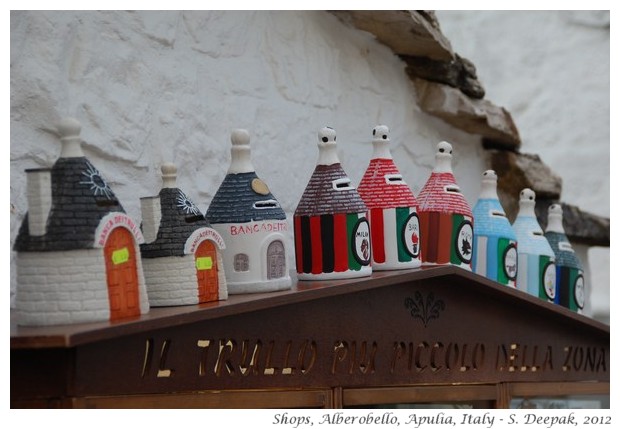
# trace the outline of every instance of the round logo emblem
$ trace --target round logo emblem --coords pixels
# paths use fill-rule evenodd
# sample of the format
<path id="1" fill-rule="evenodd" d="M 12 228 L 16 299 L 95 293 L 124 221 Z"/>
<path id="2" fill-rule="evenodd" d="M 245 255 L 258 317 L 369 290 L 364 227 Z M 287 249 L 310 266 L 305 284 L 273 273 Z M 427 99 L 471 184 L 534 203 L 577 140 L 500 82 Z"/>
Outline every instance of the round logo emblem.
<path id="1" fill-rule="evenodd" d="M 556 270 L 554 262 L 550 262 L 543 268 L 542 279 L 545 293 L 549 299 L 554 299 L 556 294 Z"/>
<path id="2" fill-rule="evenodd" d="M 268 186 L 262 180 L 258 178 L 254 178 L 251 183 L 252 190 L 258 194 L 263 195 L 268 195 L 270 192 Z"/>
<path id="3" fill-rule="evenodd" d="M 369 265 L 371 253 L 370 244 L 370 229 L 369 224 L 366 218 L 360 218 L 353 229 L 353 234 L 351 243 L 355 259 L 362 265 Z"/>
<path id="4" fill-rule="evenodd" d="M 465 220 L 459 225 L 456 236 L 456 252 L 460 260 L 464 263 L 469 264 L 472 258 L 473 232 L 472 222 Z"/>
<path id="5" fill-rule="evenodd" d="M 510 243 L 504 252 L 503 257 L 503 266 L 504 272 L 507 278 L 512 281 L 516 280 L 517 276 L 517 263 L 518 257 L 516 245 L 514 243 Z"/>
<path id="6" fill-rule="evenodd" d="M 574 285 L 574 298 L 577 305 L 579 309 L 583 309 L 585 305 L 585 283 L 583 275 L 579 275 L 576 279 Z"/>
<path id="7" fill-rule="evenodd" d="M 419 218 L 415 212 L 412 212 L 408 217 L 402 229 L 401 233 L 401 237 L 404 247 L 408 254 L 414 258 L 418 258 L 420 253 L 420 227 Z"/>

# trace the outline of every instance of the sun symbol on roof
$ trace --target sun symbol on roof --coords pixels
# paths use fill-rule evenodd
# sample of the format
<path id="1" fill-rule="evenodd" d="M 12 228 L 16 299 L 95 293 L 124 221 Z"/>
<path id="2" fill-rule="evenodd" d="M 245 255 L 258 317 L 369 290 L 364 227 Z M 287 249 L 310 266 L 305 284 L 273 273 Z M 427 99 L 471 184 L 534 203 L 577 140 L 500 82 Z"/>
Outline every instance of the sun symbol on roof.
<path id="1" fill-rule="evenodd" d="M 83 171 L 82 174 L 83 176 L 87 177 L 87 180 L 79 182 L 81 184 L 89 185 L 91 190 L 96 197 L 100 195 L 104 196 L 108 199 L 112 198 L 113 194 L 110 188 L 97 169 L 89 162 L 87 162 L 87 170 Z"/>
<path id="2" fill-rule="evenodd" d="M 199 209 L 195 205 L 184 193 L 184 192 L 179 190 L 179 194 L 177 198 L 177 207 L 181 208 L 186 214 L 200 215 Z"/>

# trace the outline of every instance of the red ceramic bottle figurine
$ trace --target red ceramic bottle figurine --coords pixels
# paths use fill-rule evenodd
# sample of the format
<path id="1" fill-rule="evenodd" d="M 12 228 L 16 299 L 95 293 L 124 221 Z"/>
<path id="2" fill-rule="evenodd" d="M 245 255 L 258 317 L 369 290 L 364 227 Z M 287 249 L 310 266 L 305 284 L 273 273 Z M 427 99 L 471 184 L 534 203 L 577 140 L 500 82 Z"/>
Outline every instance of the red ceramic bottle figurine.
<path id="1" fill-rule="evenodd" d="M 373 129 L 373 154 L 369 165 L 358 187 L 358 192 L 369 209 L 372 249 L 372 270 L 388 270 L 412 268 L 418 268 L 421 264 L 420 251 L 420 225 L 417 213 L 417 204 L 416 199 L 397 168 L 392 157 L 389 146 L 390 141 L 388 126 L 380 125 Z"/>
<path id="2" fill-rule="evenodd" d="M 422 260 L 424 265 L 443 264 L 450 264 L 471 270 L 471 264 L 473 252 L 473 217 L 471 208 L 462 194 L 453 174 L 451 165 L 452 155 L 452 146 L 446 142 L 440 142 L 437 146 L 437 151 L 435 156 L 436 164 L 429 178 L 418 196 L 419 212 L 421 228 L 422 252 Z"/>

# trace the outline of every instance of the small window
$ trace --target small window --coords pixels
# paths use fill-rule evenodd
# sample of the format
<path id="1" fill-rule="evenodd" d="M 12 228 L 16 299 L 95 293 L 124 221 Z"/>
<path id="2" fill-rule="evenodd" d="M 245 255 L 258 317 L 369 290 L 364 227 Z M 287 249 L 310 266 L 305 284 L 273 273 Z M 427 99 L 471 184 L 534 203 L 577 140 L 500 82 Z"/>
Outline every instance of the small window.
<path id="1" fill-rule="evenodd" d="M 269 200 L 256 201 L 252 206 L 256 209 L 263 209 L 276 208 L 280 207 L 278 202 L 276 201 L 278 200 L 271 199 Z"/>
<path id="2" fill-rule="evenodd" d="M 386 174 L 385 177 L 386 183 L 389 184 L 400 185 L 405 184 L 402 175 L 398 174 Z"/>
<path id="3" fill-rule="evenodd" d="M 350 190 L 354 189 L 351 185 L 351 180 L 347 177 L 338 179 L 332 181 L 332 185 L 335 190 L 341 190 L 339 191 L 346 190 Z"/>
<path id="4" fill-rule="evenodd" d="M 249 258 L 247 254 L 245 254 L 239 253 L 241 254 L 236 254 L 234 258 L 234 270 L 237 272 L 244 272 L 249 271 Z"/>
<path id="5" fill-rule="evenodd" d="M 504 218 L 506 217 L 505 213 L 496 210 L 492 210 L 491 212 L 491 216 L 496 217 L 500 217 Z"/>
<path id="6" fill-rule="evenodd" d="M 460 188 L 456 185 L 449 185 L 445 187 L 445 191 L 449 193 L 460 193 Z"/>

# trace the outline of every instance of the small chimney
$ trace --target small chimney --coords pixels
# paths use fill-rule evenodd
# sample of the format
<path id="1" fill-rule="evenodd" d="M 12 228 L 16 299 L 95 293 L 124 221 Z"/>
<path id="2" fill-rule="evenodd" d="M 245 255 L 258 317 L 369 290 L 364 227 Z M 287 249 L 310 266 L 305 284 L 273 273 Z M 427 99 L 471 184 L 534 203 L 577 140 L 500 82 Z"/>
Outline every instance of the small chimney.
<path id="1" fill-rule="evenodd" d="M 498 199 L 497 190 L 497 183 L 498 177 L 494 170 L 486 170 L 483 174 L 481 185 L 481 192 L 478 199 Z"/>
<path id="2" fill-rule="evenodd" d="M 389 136 L 389 128 L 384 125 L 377 125 L 373 130 L 373 153 L 372 158 L 392 159 L 392 157 L 389 146 L 390 139 Z"/>
<path id="3" fill-rule="evenodd" d="M 560 204 L 552 204 L 548 209 L 548 221 L 546 229 L 546 232 L 555 232 L 565 234 L 565 231 L 563 227 L 563 212 L 562 208 Z"/>
<path id="4" fill-rule="evenodd" d="M 452 145 L 447 142 L 443 141 L 437 144 L 437 150 L 435 156 L 436 163 L 433 172 L 440 173 L 452 173 Z"/>
<path id="5" fill-rule="evenodd" d="M 65 118 L 58 124 L 57 128 L 61 139 L 62 147 L 60 157 L 63 158 L 68 158 L 83 157 L 84 155 L 81 146 L 81 137 L 80 139 L 81 124 L 75 118 Z"/>
<path id="6" fill-rule="evenodd" d="M 318 139 L 319 157 L 317 165 L 331 165 L 340 163 L 337 151 L 336 136 L 336 132 L 333 128 L 325 127 L 318 132 Z"/>
<path id="7" fill-rule="evenodd" d="M 520 193 L 518 218 L 519 216 L 532 217 L 536 217 L 535 212 L 535 205 L 536 201 L 535 199 L 536 195 L 534 191 L 528 188 L 524 188 Z"/>
<path id="8" fill-rule="evenodd" d="M 162 179 L 163 183 L 161 188 L 176 188 L 177 168 L 173 163 L 165 163 L 161 165 Z"/>
<path id="9" fill-rule="evenodd" d="M 231 135 L 231 140 L 232 144 L 231 151 L 231 163 L 228 172 L 234 174 L 251 172 L 255 171 L 251 160 L 250 138 L 249 133 L 246 129 L 234 129 Z"/>
<path id="10" fill-rule="evenodd" d="M 150 243 L 156 240 L 162 216 L 161 209 L 161 201 L 159 196 L 154 196 L 152 197 L 144 197 L 140 199 L 141 204 L 142 222 L 142 232 L 146 243 Z M 176 188 L 177 169 L 174 164 L 166 162 L 162 164 L 161 168 L 162 176 L 162 188 Z"/>
<path id="11" fill-rule="evenodd" d="M 51 179 L 51 170 L 47 169 L 26 169 L 27 177 L 28 222 L 29 232 L 31 236 L 42 236 L 46 234 L 47 222 L 52 204 Z"/>

